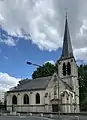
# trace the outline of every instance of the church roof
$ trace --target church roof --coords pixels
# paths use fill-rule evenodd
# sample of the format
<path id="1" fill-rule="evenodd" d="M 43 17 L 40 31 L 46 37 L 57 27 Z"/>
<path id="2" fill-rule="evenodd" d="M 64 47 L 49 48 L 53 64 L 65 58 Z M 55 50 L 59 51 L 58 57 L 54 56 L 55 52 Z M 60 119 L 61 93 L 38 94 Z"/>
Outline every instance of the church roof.
<path id="1" fill-rule="evenodd" d="M 62 54 L 60 59 L 65 59 L 73 57 L 73 52 L 71 43 L 69 30 L 68 26 L 67 15 L 66 15 L 65 28 L 64 34 L 63 45 Z"/>
<path id="2" fill-rule="evenodd" d="M 21 81 L 21 84 L 20 84 L 16 87 L 9 91 L 7 92 L 16 92 L 21 91 L 34 90 L 42 90 L 46 88 L 48 84 L 52 77 L 53 76 L 49 76 L 47 77 L 43 77 L 29 80 L 24 80 L 22 81 L 27 81 L 22 83 Z"/>

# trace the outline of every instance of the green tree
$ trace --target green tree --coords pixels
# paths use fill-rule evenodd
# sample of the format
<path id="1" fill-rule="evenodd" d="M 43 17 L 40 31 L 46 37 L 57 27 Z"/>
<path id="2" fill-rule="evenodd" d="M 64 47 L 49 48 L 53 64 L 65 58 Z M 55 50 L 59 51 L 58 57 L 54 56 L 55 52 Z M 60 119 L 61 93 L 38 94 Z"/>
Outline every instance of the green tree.
<path id="1" fill-rule="evenodd" d="M 41 67 L 39 67 L 33 72 L 32 77 L 34 79 L 40 77 L 52 76 L 55 71 L 55 66 L 52 64 L 48 62 Z"/>
<path id="2" fill-rule="evenodd" d="M 82 101 L 81 106 L 81 110 L 83 111 L 87 111 L 87 93 L 86 96 L 84 100 Z"/>
<path id="3" fill-rule="evenodd" d="M 86 110 L 87 110 L 86 106 L 87 107 L 86 103 L 87 95 L 87 65 L 80 65 L 78 68 L 79 82 L 79 94 L 80 98 L 79 96 L 80 102 L 80 106 L 81 110 L 84 110 L 84 105 Z"/>

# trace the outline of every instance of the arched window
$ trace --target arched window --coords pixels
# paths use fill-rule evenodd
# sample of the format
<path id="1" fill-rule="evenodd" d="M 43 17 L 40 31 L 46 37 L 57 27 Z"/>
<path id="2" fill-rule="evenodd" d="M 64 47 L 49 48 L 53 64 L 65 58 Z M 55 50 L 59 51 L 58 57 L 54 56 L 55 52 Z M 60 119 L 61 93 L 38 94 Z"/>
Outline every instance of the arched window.
<path id="1" fill-rule="evenodd" d="M 13 94 L 12 100 L 12 104 L 17 104 L 17 97 L 14 95 Z"/>
<path id="2" fill-rule="evenodd" d="M 38 92 L 36 95 L 36 104 L 40 104 L 40 96 Z"/>
<path id="3" fill-rule="evenodd" d="M 26 93 L 24 96 L 24 104 L 29 104 L 29 97 Z"/>
<path id="4" fill-rule="evenodd" d="M 67 64 L 63 63 L 63 75 L 66 76 L 66 65 Z"/>
<path id="5" fill-rule="evenodd" d="M 69 61 L 67 64 L 67 75 L 70 75 L 71 73 L 71 65 Z"/>

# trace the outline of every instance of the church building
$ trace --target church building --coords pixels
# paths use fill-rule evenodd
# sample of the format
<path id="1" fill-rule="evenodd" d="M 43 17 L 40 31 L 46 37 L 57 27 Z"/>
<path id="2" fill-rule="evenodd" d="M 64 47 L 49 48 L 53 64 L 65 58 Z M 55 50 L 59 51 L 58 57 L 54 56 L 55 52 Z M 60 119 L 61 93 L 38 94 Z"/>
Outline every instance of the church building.
<path id="1" fill-rule="evenodd" d="M 23 80 L 19 81 L 19 84 L 15 87 L 14 88 L 7 91 L 7 109 L 8 111 L 25 112 L 56 112 L 60 111 L 62 113 L 74 113 L 74 112 L 78 113 L 79 111 L 79 92 L 78 75 L 78 71 L 75 59 L 73 53 L 72 46 L 70 38 L 69 30 L 68 25 L 67 17 L 66 15 L 65 27 L 63 43 L 63 47 L 61 56 L 59 60 L 58 61 L 58 74 L 56 73 L 53 74 L 53 76 L 43 77 L 40 78 Z"/>

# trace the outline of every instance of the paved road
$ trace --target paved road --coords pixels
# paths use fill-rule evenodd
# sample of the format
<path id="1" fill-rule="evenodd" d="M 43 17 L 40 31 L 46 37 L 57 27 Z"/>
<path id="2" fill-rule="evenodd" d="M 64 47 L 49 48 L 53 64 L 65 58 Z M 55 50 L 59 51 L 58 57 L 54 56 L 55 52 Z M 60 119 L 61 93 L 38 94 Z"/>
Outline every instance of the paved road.
<path id="1" fill-rule="evenodd" d="M 37 117 L 33 116 L 0 116 L 0 120 L 53 120 L 49 118 L 47 118 Z"/>
<path id="2" fill-rule="evenodd" d="M 53 119 L 49 118 L 42 117 L 44 118 L 41 117 L 29 116 L 28 116 L 0 116 L 0 120 L 58 120 L 58 118 L 54 119 L 53 117 Z M 69 116 L 61 116 L 60 120 L 87 120 L 87 116 L 81 116 L 78 118 L 79 117 Z"/>
<path id="3" fill-rule="evenodd" d="M 87 120 L 87 116 L 76 116 L 72 115 L 74 116 L 68 115 L 70 116 L 66 115 L 62 115 L 60 118 L 60 120 Z M 54 119 L 57 120 L 58 120 L 58 118 Z"/>

